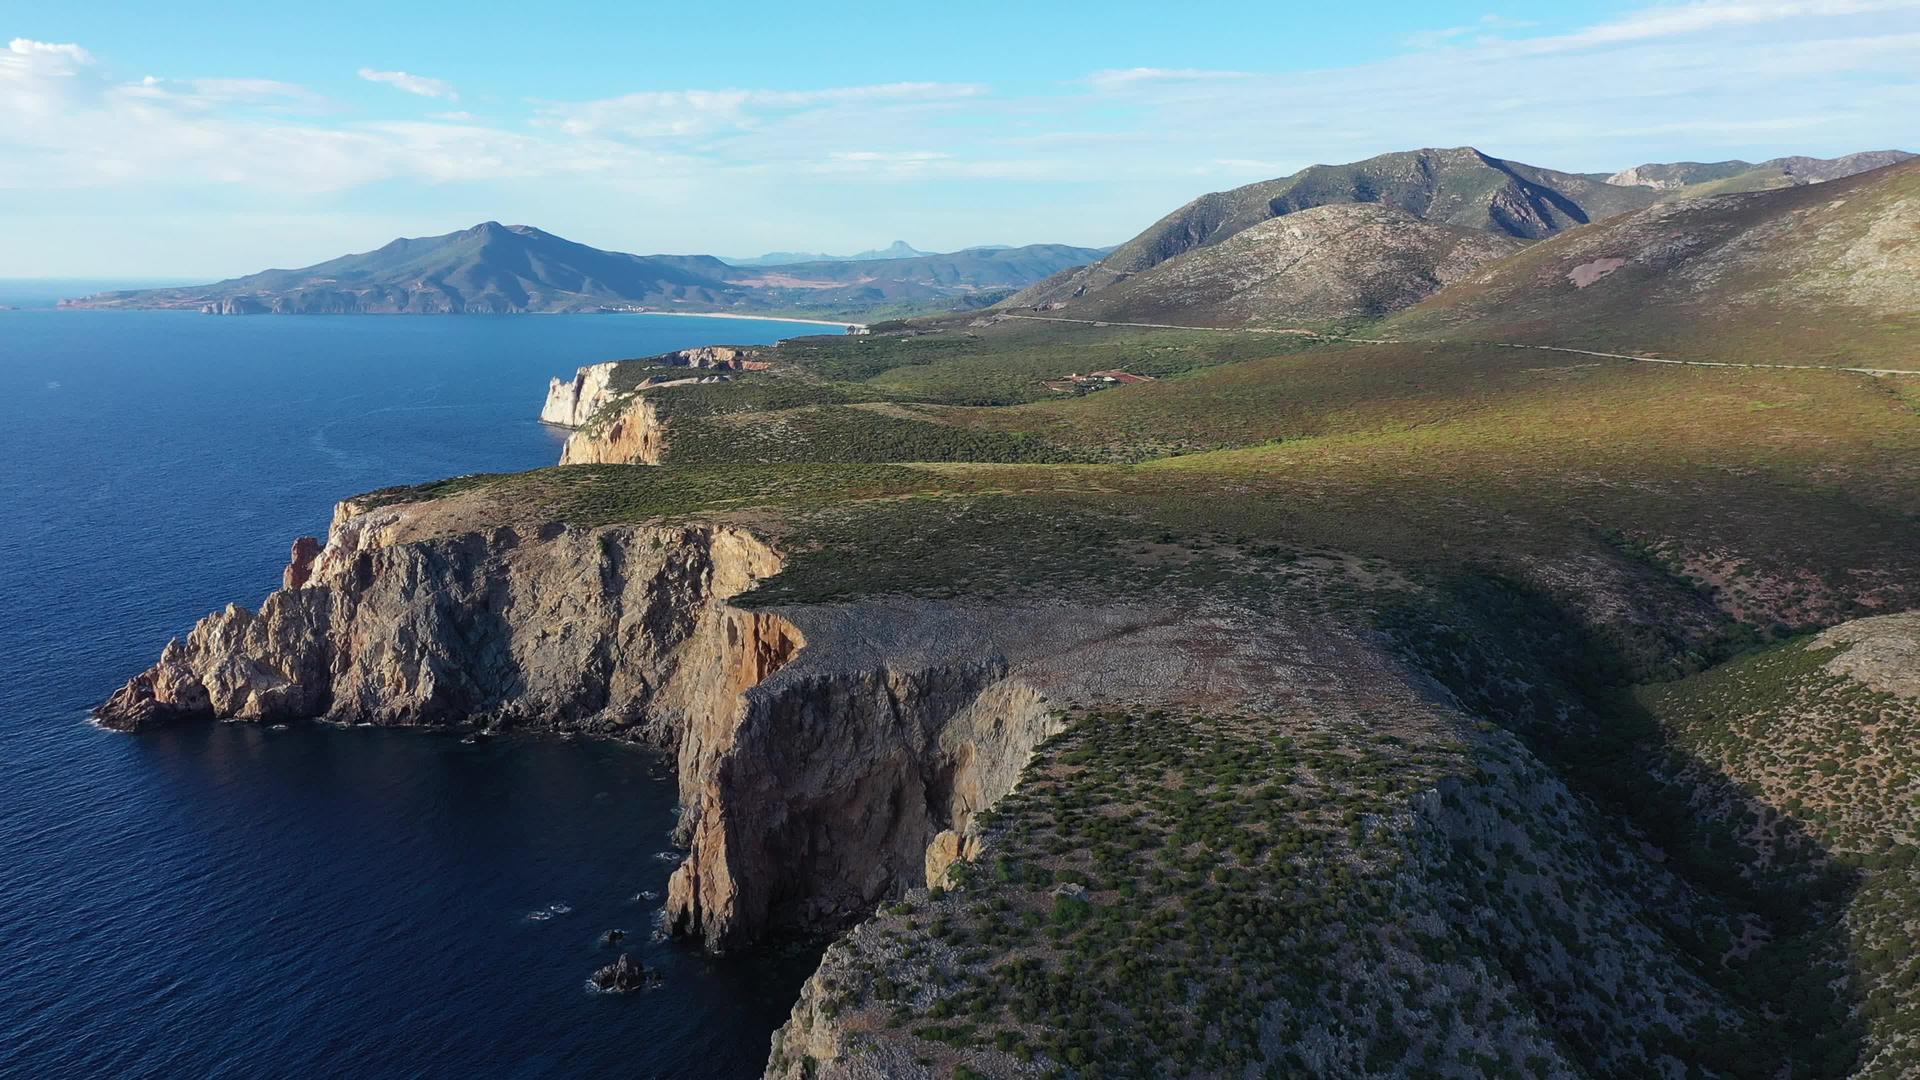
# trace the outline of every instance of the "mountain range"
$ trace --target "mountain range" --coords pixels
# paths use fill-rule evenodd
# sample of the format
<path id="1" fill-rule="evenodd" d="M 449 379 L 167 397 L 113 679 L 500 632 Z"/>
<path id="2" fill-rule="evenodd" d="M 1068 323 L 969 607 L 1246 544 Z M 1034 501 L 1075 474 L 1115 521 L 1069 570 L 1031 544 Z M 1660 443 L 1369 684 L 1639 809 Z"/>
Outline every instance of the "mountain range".
<path id="1" fill-rule="evenodd" d="M 879 308 L 964 307 L 990 302 L 1061 270 L 1101 256 L 1100 250 L 1057 245 L 971 249 L 953 254 L 815 261 L 790 265 L 740 267 L 706 255 L 636 255 L 597 249 L 527 226 L 489 222 L 435 237 L 397 239 L 375 251 L 344 256 L 300 269 L 275 269 L 201 286 L 108 292 L 62 302 L 67 307 L 184 308 L 223 314 L 327 314 L 350 313 L 481 314 L 639 310 L 857 315 Z"/>
<path id="2" fill-rule="evenodd" d="M 1737 159 L 1711 163 L 1686 162 L 1637 166 L 1607 177 L 1610 184 L 1647 186 L 1660 190 L 1693 190 L 1690 194 L 1718 194 L 1820 182 L 1841 178 L 1909 159 L 1915 155 L 1896 150 L 1863 152 L 1830 159 L 1795 156 L 1775 158 L 1757 164 Z"/>
<path id="3" fill-rule="evenodd" d="M 1504 160 L 1469 147 L 1391 153 L 1340 166 L 1317 165 L 1281 178 L 1202 196 L 1170 213 L 1096 263 L 1066 270 L 1011 297 L 1003 306 L 1102 320 L 1191 322 L 1200 325 L 1293 325 L 1377 316 L 1406 307 L 1532 242 L 1660 203 L 1729 192 L 1803 186 L 1886 166 L 1913 157 L 1900 151 L 1871 152 L 1835 159 L 1783 158 L 1756 165 L 1744 162 L 1647 164 L 1609 175 L 1567 173 Z M 1369 232 L 1348 234 L 1339 225 L 1352 223 L 1321 208 L 1361 204 L 1380 208 Z M 1462 230 L 1505 241 L 1464 243 Z M 1396 227 L 1383 227 L 1393 214 L 1401 215 Z"/>
<path id="4" fill-rule="evenodd" d="M 868 250 L 851 255 L 839 256 L 815 252 L 780 251 L 753 257 L 729 258 L 722 260 L 734 266 L 766 266 L 821 262 L 851 262 L 920 257 L 939 253 L 920 250 L 901 240 L 896 240 L 885 248 Z"/>
<path id="5" fill-rule="evenodd" d="M 861 320 L 987 307 L 1059 318 L 1219 327 L 1322 329 L 1390 316 L 1447 290 L 1468 308 L 1479 293 L 1463 285 L 1485 272 L 1509 281 L 1555 256 L 1521 257 L 1551 238 L 1617 220 L 1637 223 L 1583 244 L 1611 252 L 1587 261 L 1623 260 L 1629 279 L 1667 256 L 1640 258 L 1625 237 L 1637 229 L 1664 236 L 1695 223 L 1720 222 L 1730 230 L 1741 213 L 1716 200 L 1697 213 L 1687 205 L 1715 196 L 1805 188 L 1899 165 L 1914 155 L 1888 149 L 1833 158 L 1785 157 L 1763 161 L 1648 163 L 1609 174 L 1561 172 L 1459 147 L 1390 153 L 1343 165 L 1316 165 L 1287 176 L 1199 196 L 1112 250 L 1053 244 L 975 247 L 947 254 L 925 253 L 903 242 L 842 258 L 780 252 L 735 262 L 705 255 L 638 255 L 600 250 L 527 226 L 489 222 L 442 236 L 396 240 L 379 249 L 293 270 L 272 270 L 202 286 L 103 293 L 63 302 L 68 307 L 190 308 L 216 313 L 496 313 L 648 310 L 808 315 Z M 1504 286 L 1502 326 L 1524 321 L 1523 288 Z M 1616 345 L 1637 322 L 1611 310 L 1595 322 Z M 1578 294 L 1577 307 L 1621 291 L 1617 285 Z M 1676 244 L 1704 243 L 1703 234 L 1674 238 Z"/>

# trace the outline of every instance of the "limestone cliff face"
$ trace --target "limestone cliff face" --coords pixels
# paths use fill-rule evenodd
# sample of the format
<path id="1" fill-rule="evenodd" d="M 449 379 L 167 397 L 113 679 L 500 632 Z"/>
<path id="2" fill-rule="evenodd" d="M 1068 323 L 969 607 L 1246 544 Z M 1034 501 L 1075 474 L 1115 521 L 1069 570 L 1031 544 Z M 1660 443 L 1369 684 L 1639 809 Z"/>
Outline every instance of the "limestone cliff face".
<path id="1" fill-rule="evenodd" d="M 595 427 L 576 430 L 567 438 L 559 464 L 660 464 L 666 448 L 665 428 L 655 403 L 645 393 L 631 396 L 617 416 L 596 423 Z"/>
<path id="2" fill-rule="evenodd" d="M 618 362 L 607 362 L 581 367 L 571 380 L 551 379 L 547 397 L 540 414 L 540 420 L 545 423 L 574 428 L 584 426 L 597 410 L 614 396 L 610 381 Z"/>

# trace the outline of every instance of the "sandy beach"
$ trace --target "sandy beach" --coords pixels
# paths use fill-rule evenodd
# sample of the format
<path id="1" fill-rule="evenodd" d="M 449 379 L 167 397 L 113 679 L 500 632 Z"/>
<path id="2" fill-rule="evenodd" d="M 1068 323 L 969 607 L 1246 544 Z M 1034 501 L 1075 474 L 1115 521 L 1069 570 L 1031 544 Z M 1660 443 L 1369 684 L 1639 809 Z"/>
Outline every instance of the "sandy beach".
<path id="1" fill-rule="evenodd" d="M 751 314 L 707 312 L 656 311 L 630 311 L 623 314 L 689 317 L 795 323 L 841 327 L 851 332 L 866 329 L 866 324 L 848 321 L 838 321 Z"/>

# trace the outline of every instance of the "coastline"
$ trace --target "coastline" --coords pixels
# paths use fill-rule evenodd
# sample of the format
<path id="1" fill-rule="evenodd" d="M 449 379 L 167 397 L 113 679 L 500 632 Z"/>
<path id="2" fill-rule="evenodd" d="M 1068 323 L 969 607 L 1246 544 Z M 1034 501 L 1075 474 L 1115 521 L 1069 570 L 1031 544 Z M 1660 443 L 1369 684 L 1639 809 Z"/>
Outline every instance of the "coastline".
<path id="1" fill-rule="evenodd" d="M 621 314 L 656 316 L 692 317 L 755 321 L 781 322 L 840 327 L 851 333 L 868 329 L 868 324 L 842 320 L 831 320 L 721 312 L 647 311 L 623 311 L 614 313 Z"/>

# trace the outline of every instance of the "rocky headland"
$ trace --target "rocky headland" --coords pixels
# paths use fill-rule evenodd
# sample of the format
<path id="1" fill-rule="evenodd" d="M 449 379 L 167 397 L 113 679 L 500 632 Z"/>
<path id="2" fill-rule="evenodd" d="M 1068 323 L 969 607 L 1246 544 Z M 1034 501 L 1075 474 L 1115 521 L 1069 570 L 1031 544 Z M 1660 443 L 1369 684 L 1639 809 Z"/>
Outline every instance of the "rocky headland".
<path id="1" fill-rule="evenodd" d="M 1238 218 L 1196 233 L 1225 203 L 1204 198 L 1133 245 L 1138 280 L 1211 282 L 1308 295 L 1267 266 L 1314 223 L 1339 221 L 1423 255 L 1312 296 L 1428 296 L 1364 338 L 953 316 L 728 355 L 719 350 L 590 367 L 551 386 L 542 418 L 574 429 L 561 467 L 380 491 L 342 503 L 327 537 L 296 542 L 278 592 L 209 616 L 99 709 L 100 723 L 130 731 L 187 719 L 578 733 L 642 742 L 675 758 L 685 854 L 668 887 L 666 925 L 719 950 L 789 931 L 839 932 L 773 1043 L 767 1074 L 782 1078 L 1000 1076 L 1897 1076 L 1920 1064 L 1916 849 L 1920 394 L 1907 371 L 1857 366 L 1910 344 L 1897 268 L 1912 246 L 1914 164 L 1825 184 L 1653 205 L 1661 193 L 1453 153 L 1438 163 L 1504 185 L 1436 225 L 1357 203 L 1382 178 L 1418 206 L 1440 193 L 1415 154 L 1249 190 Z M 1558 188 L 1652 207 L 1591 225 L 1541 218 L 1554 234 L 1469 274 L 1483 253 L 1515 244 L 1506 191 L 1549 198 Z M 1829 337 L 1828 353 L 1779 363 L 1714 335 L 1760 308 Z M 1691 362 L 1598 351 L 1622 328 Z M 1087 394 L 1058 380 L 1105 369 L 1139 377 Z M 1744 341 L 1791 345 L 1781 324 L 1750 320 Z M 1130 295 L 1111 281 L 1075 302 Z"/>
<path id="2" fill-rule="evenodd" d="M 959 853 L 972 817 L 1010 791 L 1037 743 L 1059 729 L 1059 701 L 1162 701 L 1245 692 L 1270 633 L 1246 638 L 1229 615 L 1109 606 L 985 607 L 902 600 L 748 610 L 732 601 L 783 566 L 778 548 L 749 528 L 722 523 L 584 528 L 534 521 L 488 524 L 513 515 L 478 494 L 417 502 L 353 500 L 340 504 L 326 541 L 298 540 L 281 588 L 253 610 L 235 604 L 209 616 L 97 710 L 101 725 L 128 732 L 193 718 L 269 723 L 309 718 L 344 724 L 593 734 L 642 742 L 676 756 L 683 811 L 679 837 L 689 853 L 671 881 L 667 907 L 673 929 L 726 949 L 774 929 L 840 929 L 884 898 L 938 878 Z"/>

